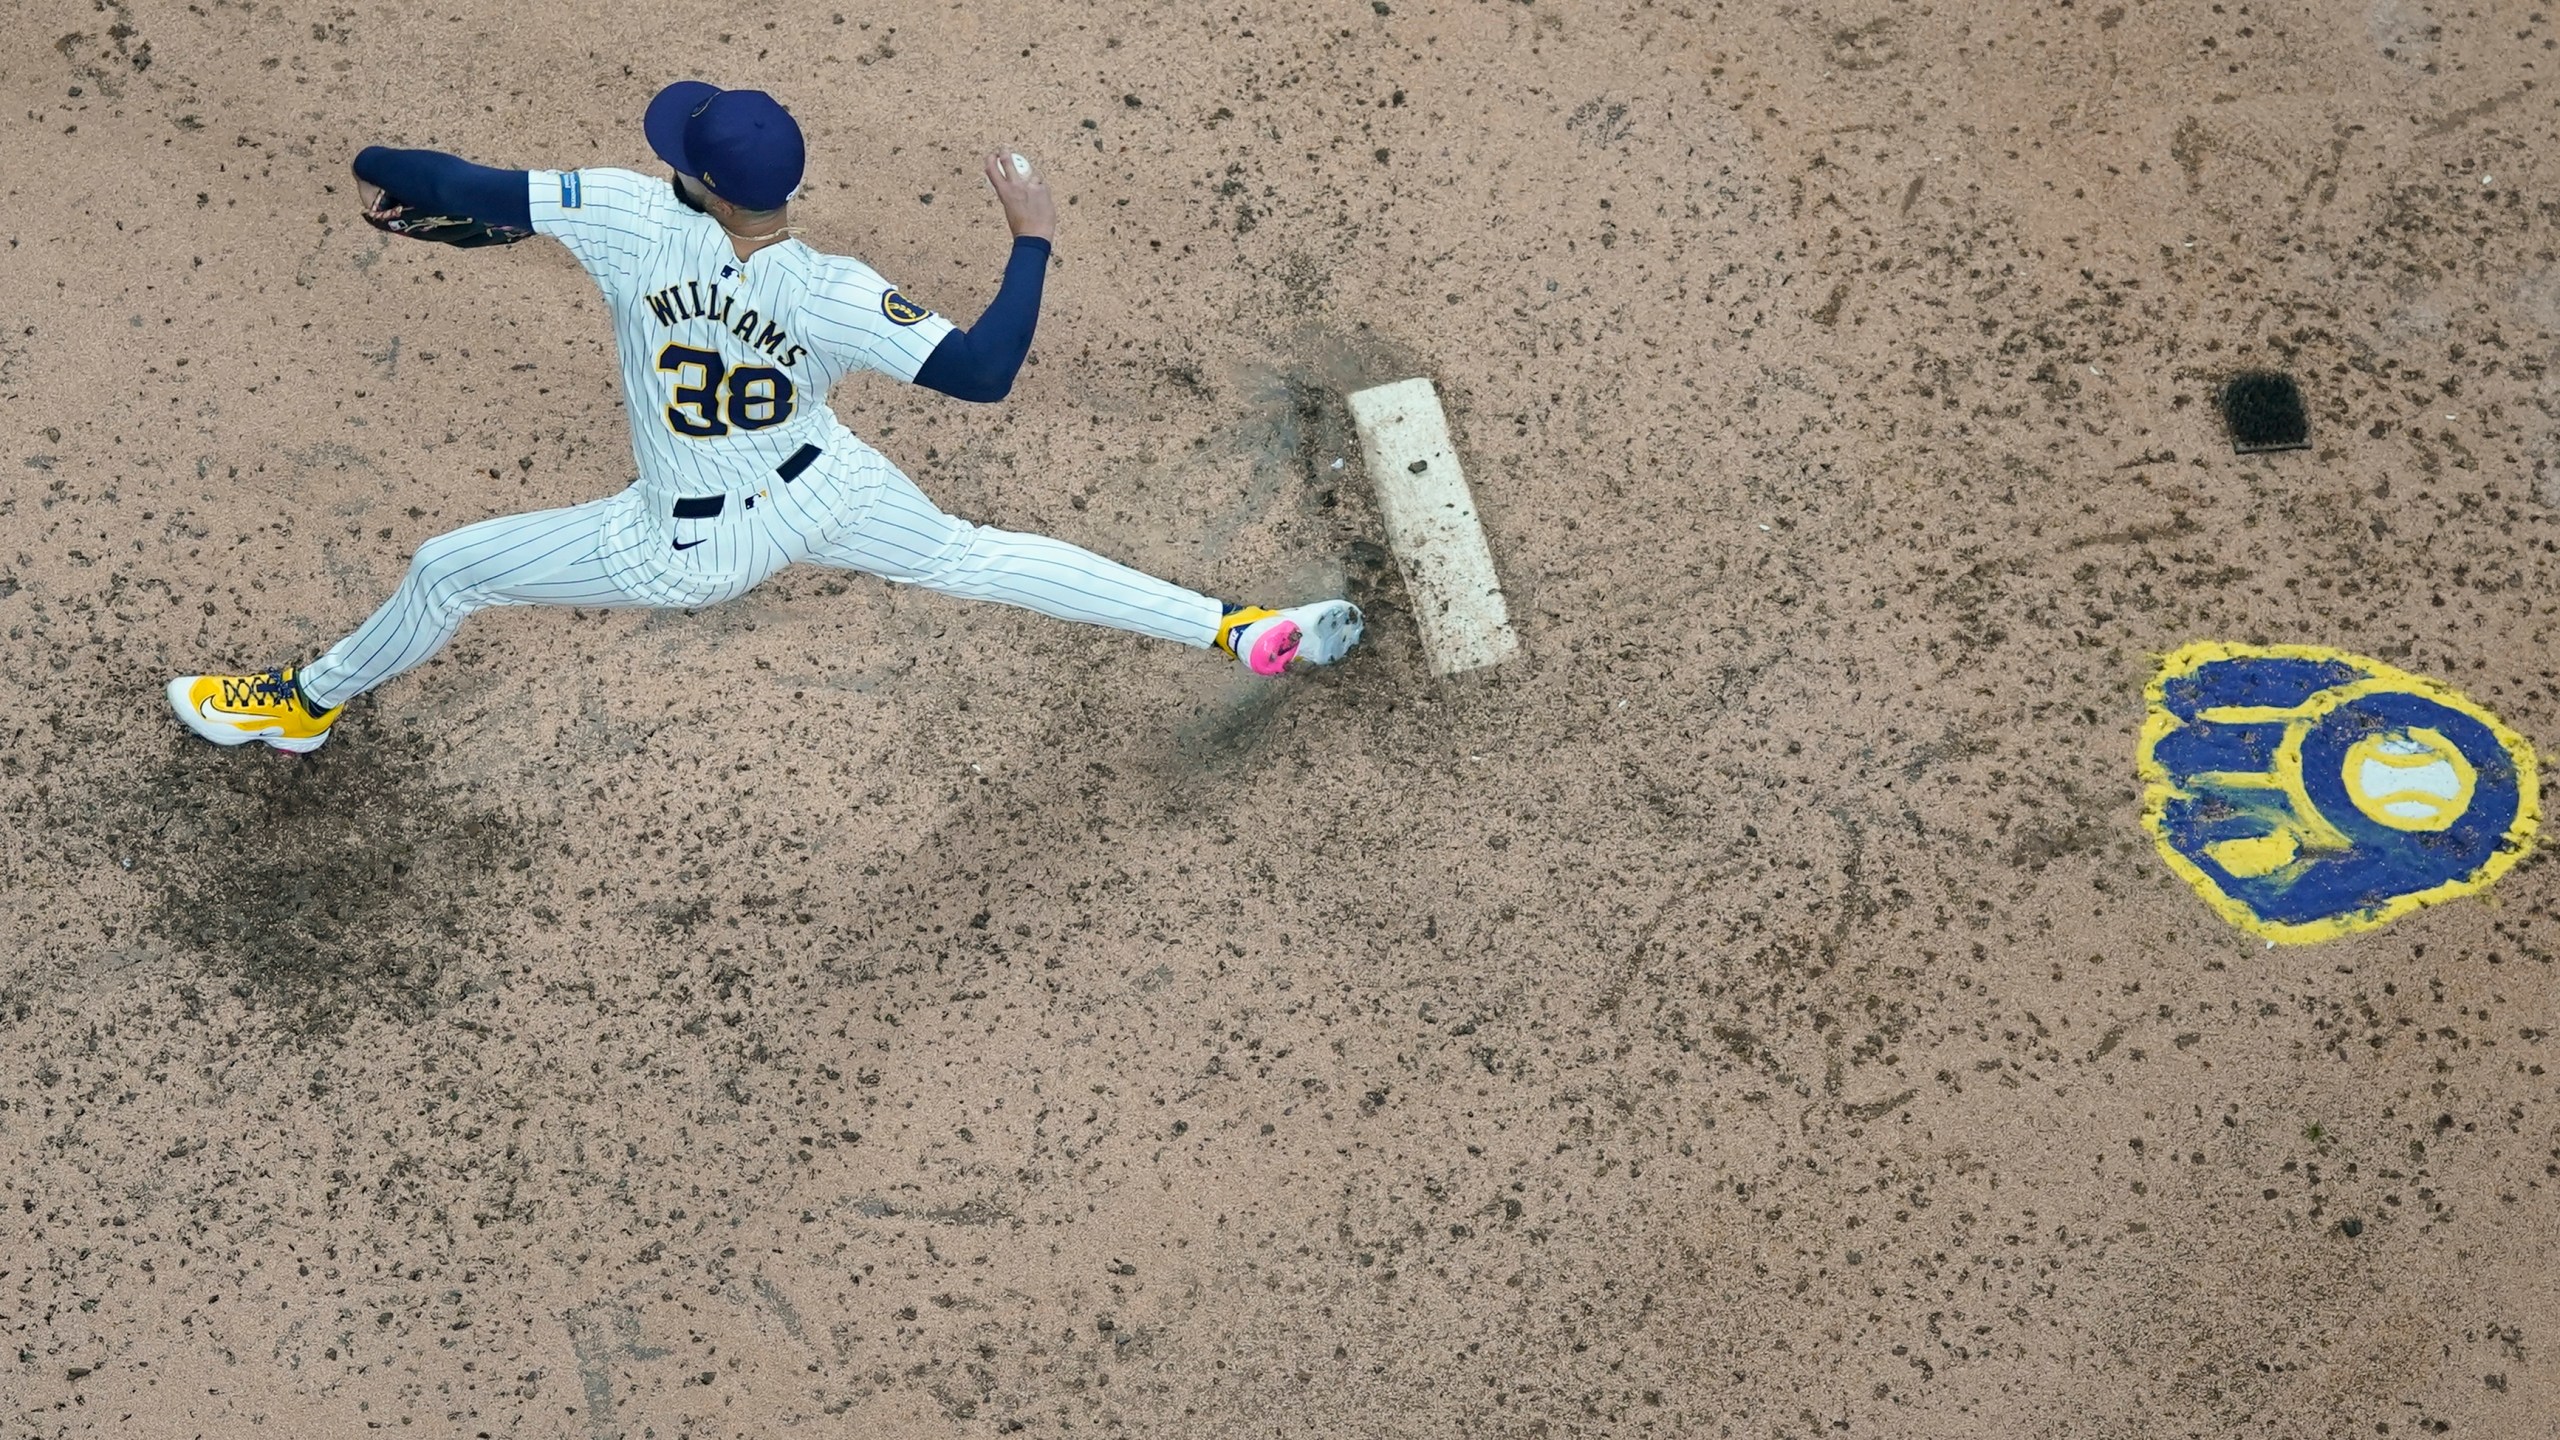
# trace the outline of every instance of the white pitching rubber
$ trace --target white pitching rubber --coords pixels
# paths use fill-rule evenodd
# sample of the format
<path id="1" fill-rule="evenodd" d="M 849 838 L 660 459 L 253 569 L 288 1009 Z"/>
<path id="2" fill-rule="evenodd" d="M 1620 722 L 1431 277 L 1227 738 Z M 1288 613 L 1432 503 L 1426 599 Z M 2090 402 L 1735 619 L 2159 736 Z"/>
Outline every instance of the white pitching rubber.
<path id="1" fill-rule="evenodd" d="M 1389 538 L 1412 600 L 1430 669 L 1443 677 L 1495 665 L 1515 654 L 1518 646 L 1488 546 L 1431 380 L 1415 378 L 1350 393 L 1347 402 L 1379 499 Z"/>

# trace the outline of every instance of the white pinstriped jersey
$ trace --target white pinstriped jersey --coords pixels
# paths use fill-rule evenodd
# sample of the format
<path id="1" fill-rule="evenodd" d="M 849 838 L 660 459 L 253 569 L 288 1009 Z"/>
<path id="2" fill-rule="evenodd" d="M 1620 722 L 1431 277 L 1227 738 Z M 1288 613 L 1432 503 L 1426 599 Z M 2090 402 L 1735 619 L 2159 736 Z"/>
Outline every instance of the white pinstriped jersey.
<path id="1" fill-rule="evenodd" d="M 560 239 L 598 284 L 612 309 L 640 490 L 662 511 L 678 497 L 755 492 L 804 443 L 832 451 L 856 442 L 827 405 L 828 391 L 846 373 L 867 368 L 910 382 L 953 323 L 909 302 L 867 265 L 786 239 L 741 261 L 717 221 L 680 203 L 667 180 L 618 168 L 530 172 L 531 217 L 536 232 Z"/>

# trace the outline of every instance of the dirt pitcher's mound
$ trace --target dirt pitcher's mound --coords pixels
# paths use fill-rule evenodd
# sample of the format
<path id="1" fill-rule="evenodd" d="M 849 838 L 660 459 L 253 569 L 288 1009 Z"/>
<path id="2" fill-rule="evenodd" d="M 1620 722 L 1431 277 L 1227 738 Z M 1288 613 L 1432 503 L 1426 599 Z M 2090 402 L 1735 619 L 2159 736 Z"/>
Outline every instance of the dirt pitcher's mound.
<path id="1" fill-rule="evenodd" d="M 2527 1434 L 2560 1408 L 2548 871 L 2321 946 L 2265 949 L 2172 875 L 2143 828 L 2135 743 L 2160 659 L 2194 641 L 2328 647 L 2441 679 L 2538 745 L 2560 733 L 2553 642 L 2554 22 L 2526 6 L 1550 4 L 878 7 L 719 17 L 627 6 L 30 5 L 3 54 L 0 462 L 0 1291 L 0 1430 L 15 1433 L 571 1435 L 2129 1436 Z M 1350 664 L 1271 688 L 1194 652 L 841 576 L 797 572 L 700 614 L 515 610 L 475 617 L 438 661 L 364 699 L 310 760 L 196 743 L 161 708 L 169 675 L 304 662 L 360 621 L 435 533 L 618 489 L 632 464 L 604 308 L 556 244 L 452 254 L 366 228 L 345 166 L 365 142 L 436 146 L 500 165 L 646 165 L 641 105 L 679 77 L 771 90 L 802 120 L 814 160 L 793 222 L 964 323 L 994 294 L 1006 243 L 978 158 L 1002 145 L 1039 163 L 1066 209 L 1032 364 L 1000 408 L 859 379 L 837 409 L 956 514 L 1064 537 L 1196 588 L 1267 603 L 1349 591 L 1371 623 Z M 1434 681 L 1341 396 L 1420 374 L 1444 403 L 1521 652 L 1482 676 Z M 2296 377 L 2310 449 L 2236 456 L 2215 400 L 2242 370 Z"/>

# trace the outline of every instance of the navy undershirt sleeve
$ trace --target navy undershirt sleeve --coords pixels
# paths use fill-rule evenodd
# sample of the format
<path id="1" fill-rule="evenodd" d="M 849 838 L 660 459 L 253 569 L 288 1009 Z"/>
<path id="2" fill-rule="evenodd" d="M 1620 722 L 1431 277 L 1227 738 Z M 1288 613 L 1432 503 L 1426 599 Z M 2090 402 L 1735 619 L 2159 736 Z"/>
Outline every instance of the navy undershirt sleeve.
<path id="1" fill-rule="evenodd" d="M 469 217 L 484 223 L 531 229 L 528 172 L 481 166 L 441 152 L 369 146 L 359 153 L 352 168 L 359 179 L 381 187 L 399 200 L 428 213 Z"/>
<path id="2" fill-rule="evenodd" d="M 998 293 L 974 326 L 950 332 L 936 346 L 914 378 L 914 383 L 966 401 L 992 402 L 1006 397 L 1026 357 L 1033 337 L 1052 245 L 1045 237 L 1017 236 Z"/>

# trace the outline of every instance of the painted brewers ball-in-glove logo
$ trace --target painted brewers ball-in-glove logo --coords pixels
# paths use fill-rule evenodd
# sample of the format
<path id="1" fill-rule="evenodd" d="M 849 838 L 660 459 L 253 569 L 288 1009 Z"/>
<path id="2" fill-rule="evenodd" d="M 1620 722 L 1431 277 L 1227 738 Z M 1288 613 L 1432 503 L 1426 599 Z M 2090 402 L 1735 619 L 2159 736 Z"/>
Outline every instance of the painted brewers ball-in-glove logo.
<path id="1" fill-rule="evenodd" d="M 2482 889 L 2520 860 L 2530 846 L 2538 815 L 2535 758 L 2529 745 L 2483 709 L 2444 685 L 2367 658 L 2316 647 L 2236 645 L 2204 641 L 2173 653 L 2151 685 L 2138 759 L 2145 788 L 2144 818 L 2168 863 L 2226 920 L 2274 942 L 2307 943 L 2372 928 L 2422 906 Z"/>

